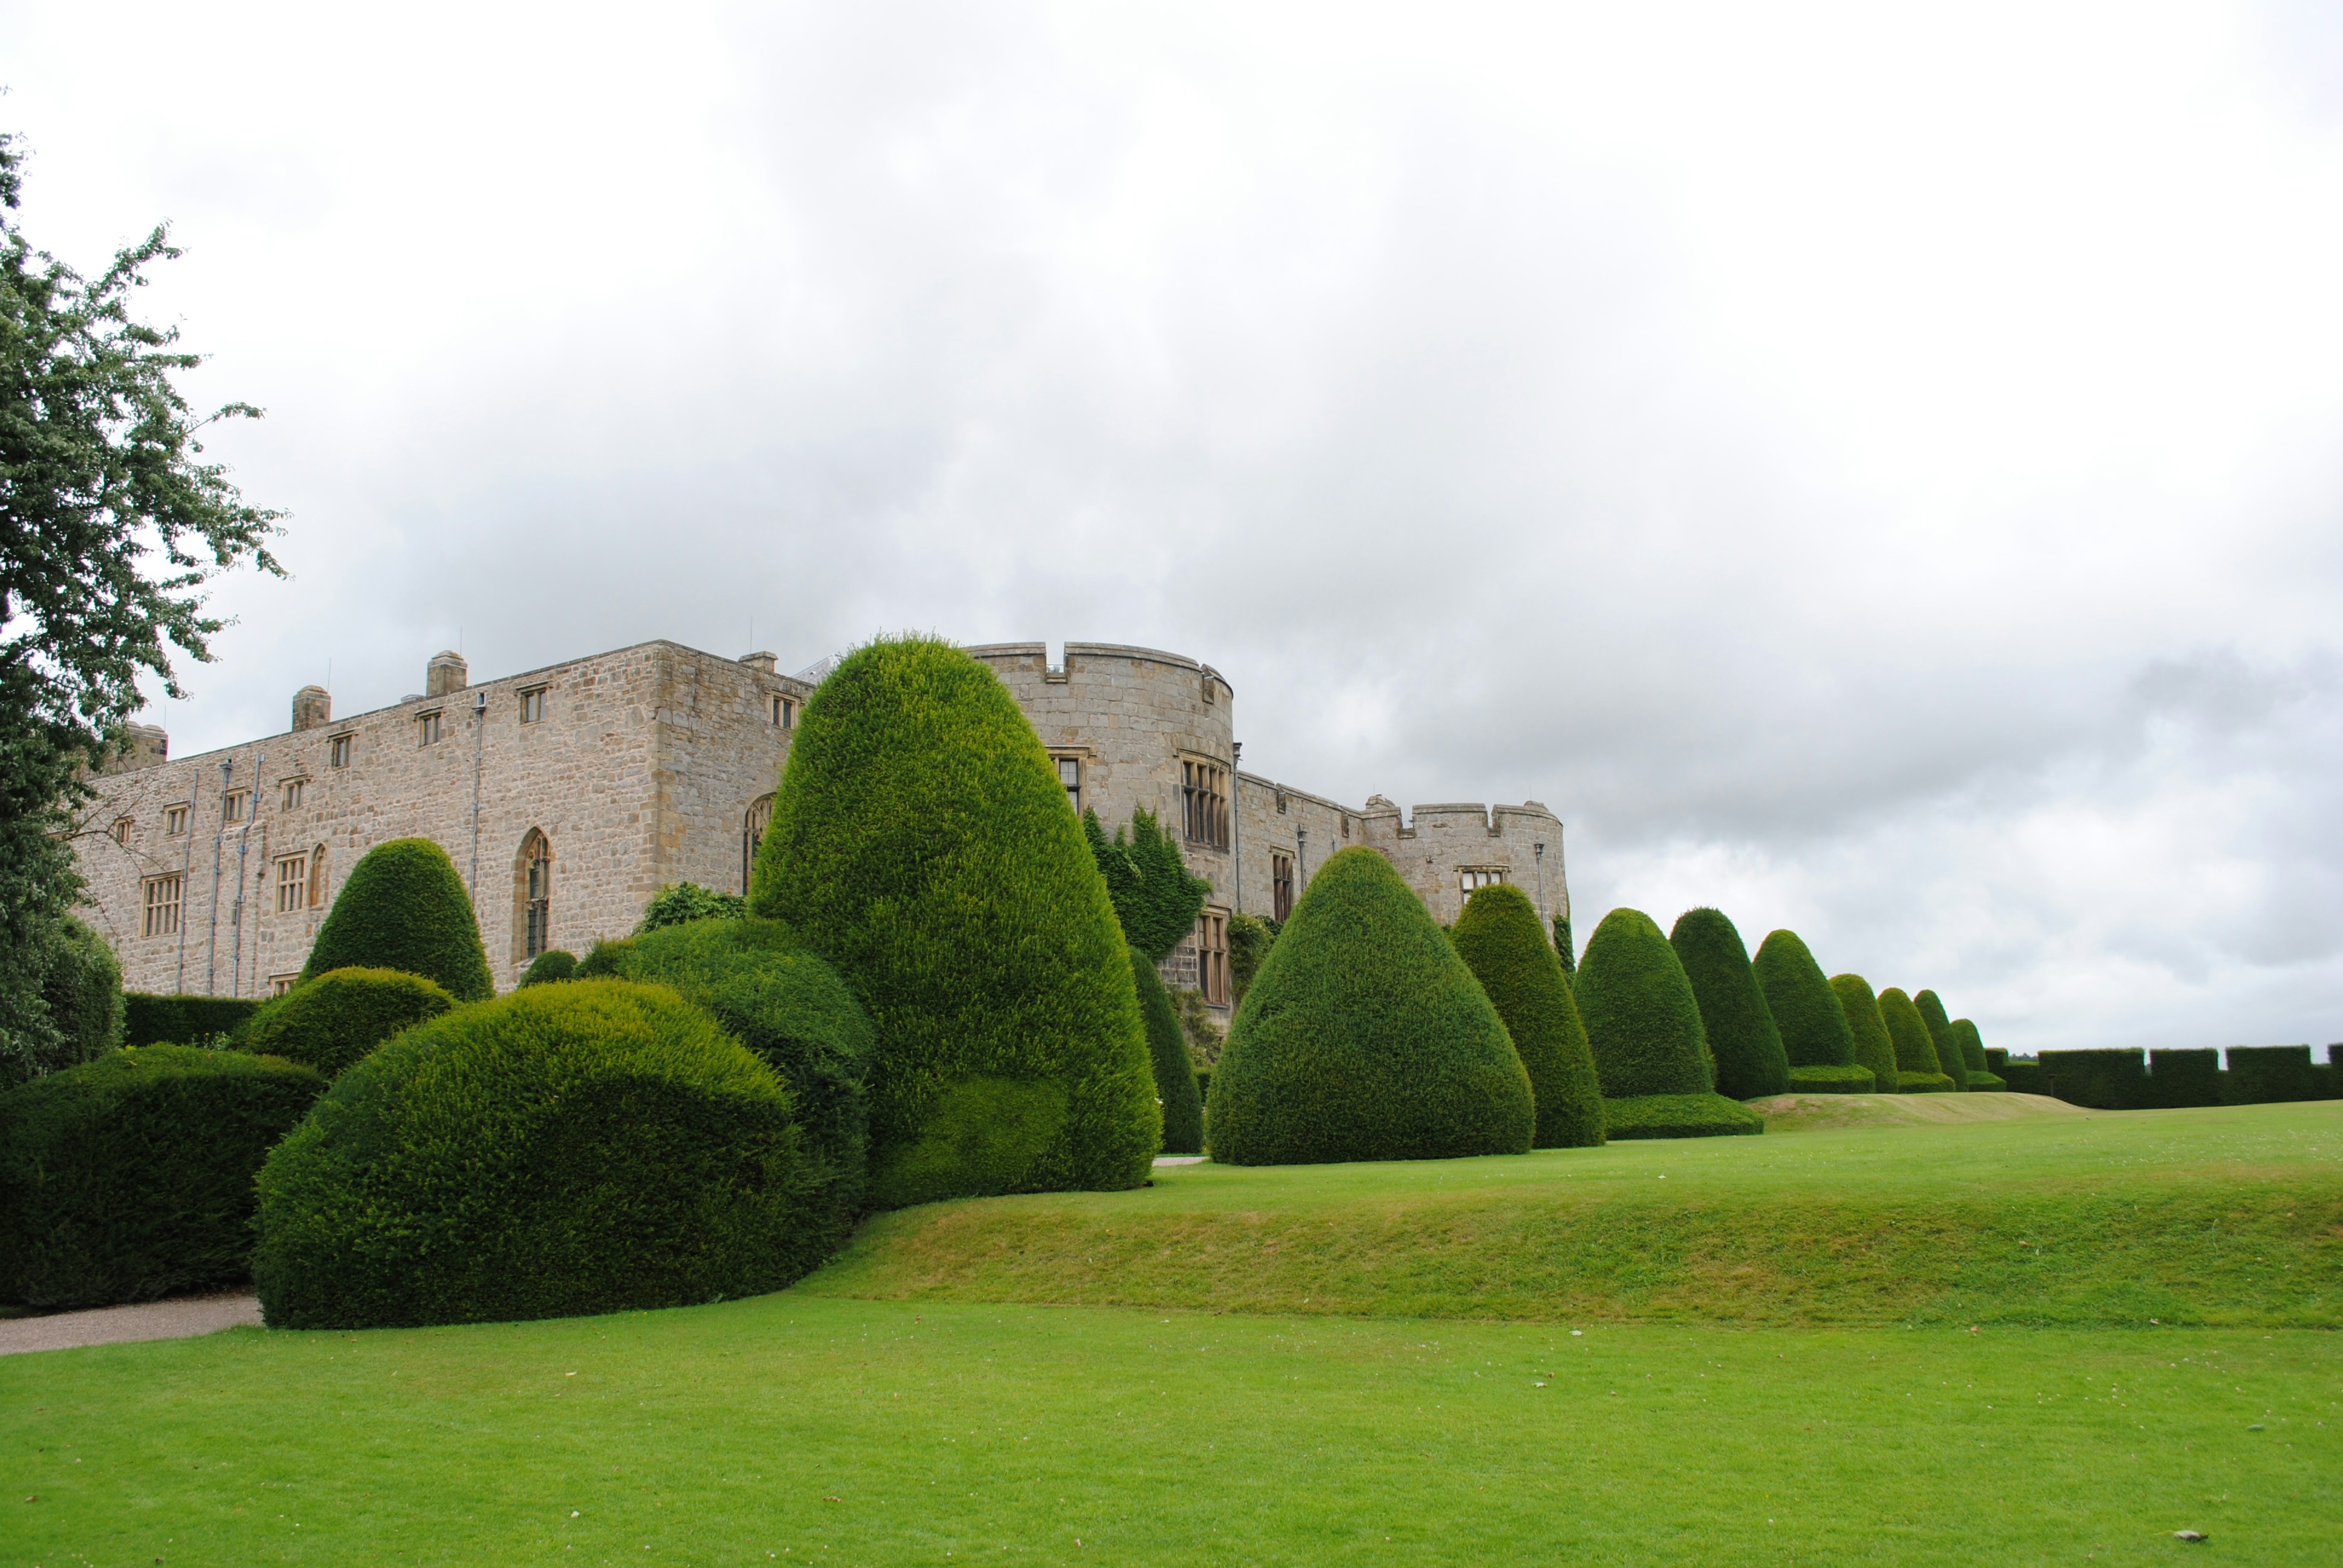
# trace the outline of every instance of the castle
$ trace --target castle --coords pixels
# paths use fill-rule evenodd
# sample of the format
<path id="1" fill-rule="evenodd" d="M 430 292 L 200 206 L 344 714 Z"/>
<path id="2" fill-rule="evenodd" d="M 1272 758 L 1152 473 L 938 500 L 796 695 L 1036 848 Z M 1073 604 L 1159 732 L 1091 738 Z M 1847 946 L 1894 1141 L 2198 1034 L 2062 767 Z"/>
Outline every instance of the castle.
<path id="1" fill-rule="evenodd" d="M 161 729 L 134 725 L 130 752 L 98 784 L 91 830 L 76 840 L 94 926 L 113 941 L 129 990 L 256 997 L 281 991 L 297 976 L 340 878 L 373 843 L 419 835 L 445 848 L 469 888 L 492 970 L 508 989 L 538 952 L 627 935 L 658 889 L 682 880 L 743 893 L 801 708 L 828 665 L 784 676 L 771 652 L 724 658 L 662 639 L 474 685 L 462 658 L 446 651 L 428 660 L 424 694 L 345 720 L 333 718 L 329 693 L 312 685 L 294 694 L 290 732 L 176 759 Z M 1011 690 L 1050 752 L 1073 809 L 1093 809 L 1111 830 L 1141 807 L 1154 811 L 1213 890 L 1194 932 L 1164 966 L 1167 981 L 1197 991 L 1225 1020 L 1229 999 L 1226 922 L 1235 911 L 1283 919 L 1315 868 L 1341 848 L 1365 843 L 1389 857 L 1441 922 L 1453 922 L 1472 889 L 1499 879 L 1522 885 L 1550 919 L 1568 914 L 1562 825 L 1544 806 L 1418 805 L 1412 821 L 1380 795 L 1355 808 L 1241 770 L 1231 684 L 1212 667 L 1176 654 L 1118 645 L 1070 643 L 1055 667 L 1040 642 L 970 647 Z"/>

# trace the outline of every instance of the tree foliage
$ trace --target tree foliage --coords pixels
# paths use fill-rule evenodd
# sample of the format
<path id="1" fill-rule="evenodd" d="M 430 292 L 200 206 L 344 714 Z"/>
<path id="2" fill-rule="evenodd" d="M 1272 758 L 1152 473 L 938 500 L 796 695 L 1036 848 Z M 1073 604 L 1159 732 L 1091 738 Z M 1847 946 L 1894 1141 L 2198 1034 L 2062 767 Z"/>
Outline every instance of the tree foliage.
<path id="1" fill-rule="evenodd" d="M 1129 828 L 1118 827 L 1110 841 L 1093 811 L 1085 809 L 1081 820 L 1084 837 L 1106 882 L 1108 892 L 1129 943 L 1159 964 L 1192 931 L 1211 890 L 1211 882 L 1190 872 L 1177 840 L 1162 831 L 1156 815 L 1143 808 L 1136 810 Z"/>
<path id="2" fill-rule="evenodd" d="M 647 905 L 633 932 L 638 936 L 669 927 L 705 919 L 739 919 L 745 911 L 746 900 L 740 895 L 719 892 L 689 880 L 662 886 Z"/>
<path id="3" fill-rule="evenodd" d="M 1239 911 L 1229 916 L 1227 936 L 1229 954 L 1232 1002 L 1240 1006 L 1278 937 L 1281 925 L 1273 920 Z"/>

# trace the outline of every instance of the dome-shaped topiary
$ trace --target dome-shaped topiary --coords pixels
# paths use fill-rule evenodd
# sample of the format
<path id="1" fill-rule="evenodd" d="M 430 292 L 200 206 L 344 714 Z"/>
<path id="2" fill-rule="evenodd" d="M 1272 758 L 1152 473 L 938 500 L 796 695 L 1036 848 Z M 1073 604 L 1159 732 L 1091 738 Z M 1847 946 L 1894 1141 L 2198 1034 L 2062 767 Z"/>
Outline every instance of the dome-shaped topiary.
<path id="1" fill-rule="evenodd" d="M 1683 913 L 1668 937 L 1695 996 L 1714 1069 L 1715 1091 L 1734 1100 L 1746 1100 L 1785 1092 L 1788 1086 L 1788 1065 L 1781 1035 L 1754 976 L 1745 943 L 1728 918 L 1714 908 L 1698 908 Z"/>
<path id="2" fill-rule="evenodd" d="M 1854 1042 L 1856 1063 L 1871 1070 L 1878 1092 L 1899 1093 L 1901 1086 L 1895 1045 L 1879 1009 L 1876 997 L 1863 976 L 1848 973 L 1832 977 L 1828 983 L 1838 1002 Z"/>
<path id="3" fill-rule="evenodd" d="M 1646 914 L 1622 908 L 1607 914 L 1587 943 L 1574 989 L 1605 1099 L 1606 1135 L 1610 1140 L 1763 1131 L 1764 1117 L 1711 1091 L 1712 1070 L 1697 1000 L 1673 946 Z"/>
<path id="4" fill-rule="evenodd" d="M 423 976 L 388 970 L 348 968 L 326 972 L 266 1002 L 242 1029 L 236 1040 L 237 1048 L 254 1054 L 277 1056 L 308 1066 L 331 1078 L 355 1064 L 387 1040 L 455 1006 L 454 999 L 442 987 Z"/>
<path id="5" fill-rule="evenodd" d="M 1839 1000 L 1803 940 L 1793 931 L 1779 929 L 1766 936 L 1752 963 L 1754 973 L 1781 1033 L 1789 1067 L 1789 1089 L 1795 1093 L 1866 1093 L 1876 1086 L 1875 1072 L 1856 1061 L 1854 1036 Z"/>
<path id="6" fill-rule="evenodd" d="M 380 968 L 422 975 L 436 981 L 459 1001 L 484 1000 L 495 992 L 471 901 L 452 862 L 439 845 L 425 838 L 387 840 L 368 850 L 353 869 L 320 927 L 300 977 L 304 981 L 337 968 Z"/>
<path id="7" fill-rule="evenodd" d="M 1977 1026 L 1969 1019 L 1952 1020 L 1952 1029 L 1960 1044 L 1963 1059 L 1967 1065 L 1967 1083 L 1971 1090 L 1999 1091 L 2007 1089 L 2006 1081 L 1995 1073 L 1983 1047 Z"/>
<path id="8" fill-rule="evenodd" d="M 862 1210 L 868 1189 L 868 1108 L 866 1086 L 877 1051 L 876 1035 L 865 1011 L 832 970 L 785 926 L 767 920 L 719 918 L 659 927 L 625 940 L 598 944 L 575 977 L 580 980 L 608 976 L 666 986 L 714 1017 L 729 1033 L 774 1069 L 793 1096 L 795 1119 L 807 1137 L 808 1172 L 796 1242 L 803 1267 L 817 1265 L 841 1243 Z"/>
<path id="9" fill-rule="evenodd" d="M 518 982 L 519 987 L 558 982 L 575 978 L 579 961 L 575 955 L 564 950 L 553 949 L 541 953 L 528 965 Z"/>
<path id="10" fill-rule="evenodd" d="M 780 1289 L 804 1271 L 795 1237 L 806 1171 L 789 1095 L 774 1073 L 702 1011 L 664 988 L 600 980 L 537 988 L 446 1014 L 402 1035 L 346 1073 L 262 1168 L 254 1273 L 266 1320 L 274 1327 L 347 1328 L 532 1319 L 701 1302 Z"/>
<path id="11" fill-rule="evenodd" d="M 1452 933 L 1453 944 L 1491 1000 L 1520 1056 L 1533 1088 L 1536 1121 L 1534 1148 L 1595 1146 L 1604 1141 L 1604 1104 L 1584 1026 L 1558 958 L 1526 893 L 1509 883 L 1486 886 L 1472 893 Z"/>
<path id="12" fill-rule="evenodd" d="M 1939 997 L 1931 990 L 1925 989 L 1912 997 L 1913 1005 L 1923 1021 L 1938 1062 L 1938 1070 L 1948 1077 L 1952 1089 L 1965 1091 L 1967 1087 L 1967 1068 L 1957 1035 L 1953 1030 L 1950 1019 Z"/>
<path id="13" fill-rule="evenodd" d="M 1203 1151 L 1202 1104 L 1193 1066 L 1177 1013 L 1154 963 L 1134 946 L 1130 950 L 1133 979 L 1148 1041 L 1162 1120 L 1161 1151 L 1171 1154 L 1196 1154 Z"/>
<path id="14" fill-rule="evenodd" d="M 1896 1051 L 1900 1092 L 1946 1092 L 1956 1087 L 1952 1078 L 1941 1070 L 1927 1028 L 1911 998 L 1899 988 L 1889 988 L 1877 995 L 1878 1010 Z"/>
<path id="15" fill-rule="evenodd" d="M 1232 1164 L 1280 1164 L 1521 1153 L 1531 1148 L 1536 1116 L 1530 1081 L 1491 1000 L 1418 898 L 1383 855 L 1361 845 L 1334 854 L 1314 873 L 1236 1014 L 1211 1082 L 1207 1126 L 1213 1160 Z"/>
<path id="16" fill-rule="evenodd" d="M 784 921 L 831 963 L 869 1012 L 881 1040 L 870 1085 L 872 1201 L 881 1209 L 962 1195 L 1077 1188 L 1126 1189 L 1144 1182 L 1161 1134 L 1155 1089 L 1123 938 L 1103 881 L 1047 752 L 1007 690 L 989 668 L 940 639 L 880 640 L 848 655 L 807 702 L 755 865 L 751 912 Z"/>

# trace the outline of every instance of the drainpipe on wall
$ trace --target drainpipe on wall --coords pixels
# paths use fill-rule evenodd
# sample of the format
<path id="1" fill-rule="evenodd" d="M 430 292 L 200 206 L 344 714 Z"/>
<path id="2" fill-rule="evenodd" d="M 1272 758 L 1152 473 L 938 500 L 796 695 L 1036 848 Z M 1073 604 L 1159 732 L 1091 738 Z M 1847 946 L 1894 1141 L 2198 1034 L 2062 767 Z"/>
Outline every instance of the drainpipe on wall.
<path id="1" fill-rule="evenodd" d="M 478 905 L 477 888 L 485 721 L 486 690 L 477 691 L 473 711 L 476 742 L 475 772 L 471 810 L 471 866 L 468 892 L 477 911 Z"/>
<path id="2" fill-rule="evenodd" d="M 239 833 L 239 853 L 236 899 L 233 907 L 234 921 L 232 996 L 241 997 L 241 960 L 242 914 L 246 900 L 246 879 L 249 845 L 249 834 L 258 809 L 257 779 L 265 771 L 266 753 L 256 753 L 254 770 L 255 784 L 250 792 L 251 811 L 247 812 Z"/>
<path id="3" fill-rule="evenodd" d="M 1533 845 L 1537 869 L 1538 903 L 1542 925 L 1550 926 L 1551 922 L 1547 919 L 1545 899 L 1543 883 L 1543 859 L 1546 847 L 1544 841 L 1537 841 Z"/>
<path id="4" fill-rule="evenodd" d="M 1234 912 L 1242 913 L 1242 788 L 1241 767 L 1242 743 L 1232 740 L 1231 792 L 1232 806 L 1232 905 Z"/>
<path id="5" fill-rule="evenodd" d="M 1296 897 L 1297 902 L 1302 890 L 1306 890 L 1309 878 L 1306 861 L 1307 829 L 1297 826 L 1295 831 L 1297 853 L 1297 879 Z"/>
<path id="6" fill-rule="evenodd" d="M 183 852 L 183 869 L 180 889 L 181 917 L 178 923 L 177 967 L 174 992 L 184 993 L 186 990 L 186 939 L 190 922 L 186 918 L 187 883 L 191 879 L 193 840 L 199 801 L 198 778 L 191 779 L 187 809 L 188 814 Z"/>
<path id="7" fill-rule="evenodd" d="M 225 808 L 232 778 L 233 759 L 226 759 L 218 763 L 222 775 L 222 821 L 215 839 L 215 867 L 209 906 L 209 930 L 206 956 L 206 995 L 216 995 L 216 935 L 219 889 L 223 868 L 225 834 L 226 830 Z"/>

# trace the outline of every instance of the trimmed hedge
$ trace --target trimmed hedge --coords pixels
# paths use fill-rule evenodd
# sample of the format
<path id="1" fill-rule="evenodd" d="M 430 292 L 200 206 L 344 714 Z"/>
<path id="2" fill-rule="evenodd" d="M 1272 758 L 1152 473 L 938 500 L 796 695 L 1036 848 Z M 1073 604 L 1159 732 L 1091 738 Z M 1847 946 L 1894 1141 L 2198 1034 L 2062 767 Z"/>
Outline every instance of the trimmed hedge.
<path id="1" fill-rule="evenodd" d="M 780 1289 L 805 1271 L 798 1241 L 806 1164 L 789 1093 L 772 1071 L 702 1011 L 662 987 L 599 980 L 536 988 L 445 1014 L 393 1040 L 344 1075 L 262 1167 L 254 1272 L 266 1320 L 274 1327 L 349 1328 L 533 1319 L 697 1303 Z"/>
<path id="2" fill-rule="evenodd" d="M 2335 1092 L 2311 1060 L 2309 1045 L 2228 1048 L 2224 1099 L 2227 1103 L 2243 1104 L 2318 1100 L 2331 1097 Z"/>
<path id="3" fill-rule="evenodd" d="M 124 1040 L 125 1006 L 118 960 L 107 941 L 77 919 L 67 915 L 57 923 L 41 990 L 50 1021 L 62 1037 L 59 1066 L 68 1067 L 90 1061 L 118 1047 Z"/>
<path id="4" fill-rule="evenodd" d="M 1716 1093 L 1684 1095 L 1656 1095 L 1605 1100 L 1607 1135 L 1612 1141 L 1763 1134 L 1766 1121 L 1761 1112 Z"/>
<path id="5" fill-rule="evenodd" d="M 1176 1011 L 1153 961 L 1135 947 L 1129 949 L 1134 982 L 1148 1041 L 1162 1122 L 1161 1152 L 1178 1154 L 1202 1153 L 1203 1150 L 1203 1111 L 1198 1079 Z"/>
<path id="6" fill-rule="evenodd" d="M 422 837 L 388 840 L 371 849 L 355 865 L 319 929 L 300 977 L 305 981 L 336 969 L 380 968 L 422 975 L 436 981 L 458 1001 L 482 1000 L 495 992 L 471 902 L 451 859 L 437 843 Z"/>
<path id="7" fill-rule="evenodd" d="M 1902 1092 L 1936 1092 L 1952 1091 L 1956 1085 L 1939 1065 L 1932 1038 L 1922 1017 L 1910 996 L 1899 988 L 1891 987 L 1877 995 L 1878 1010 L 1896 1050 L 1898 1089 Z"/>
<path id="8" fill-rule="evenodd" d="M 444 988 L 421 976 L 389 970 L 356 968 L 328 971 L 267 1002 L 255 1014 L 236 1040 L 237 1049 L 256 1054 L 281 1057 L 334 1077 L 364 1058 L 383 1042 L 456 1005 Z"/>
<path id="9" fill-rule="evenodd" d="M 578 980 L 611 977 L 665 986 L 711 1015 L 729 1034 L 773 1069 L 792 1095 L 794 1119 L 806 1137 L 807 1186 L 797 1226 L 802 1263 L 810 1268 L 840 1245 L 863 1208 L 869 1185 L 869 1112 L 866 1085 L 877 1053 L 877 1037 L 865 1011 L 832 970 L 786 927 L 769 920 L 714 919 L 663 927 L 621 941 L 598 943 L 578 972 Z"/>
<path id="10" fill-rule="evenodd" d="M 1788 1070 L 1789 1092 L 1815 1094 L 1871 1093 L 1878 1088 L 1875 1075 L 1870 1069 L 1855 1064 L 1795 1066 Z"/>
<path id="11" fill-rule="evenodd" d="M 1789 1065 L 1781 1035 L 1755 976 L 1745 945 L 1729 919 L 1713 908 L 1698 908 L 1684 913 L 1668 937 L 1694 993 L 1714 1067 L 1715 1091 L 1731 1099 L 1746 1100 L 1781 1093 L 1787 1088 Z"/>
<path id="12" fill-rule="evenodd" d="M 1528 894 L 1510 884 L 1498 883 L 1473 891 L 1451 933 L 1453 945 L 1493 1003 L 1521 1059 L 1532 1087 L 1536 1115 L 1533 1148 L 1594 1146 L 1604 1142 L 1604 1112 L 1590 1047 L 1567 980 Z"/>
<path id="13" fill-rule="evenodd" d="M 518 982 L 518 988 L 548 983 L 556 983 L 575 978 L 579 961 L 575 955 L 564 950 L 553 949 L 540 953 L 528 967 Z"/>
<path id="14" fill-rule="evenodd" d="M 1490 998 L 1413 890 L 1380 852 L 1356 845 L 1332 855 L 1311 879 L 1235 1017 L 1211 1085 L 1207 1132 L 1215 1161 L 1248 1165 L 1451 1157 L 1524 1152 L 1531 1147 L 1536 1119 L 1531 1081 Z"/>
<path id="15" fill-rule="evenodd" d="M 1967 1087 L 1972 1090 L 2001 1091 L 2006 1087 L 2006 1082 L 1995 1072 L 1983 1046 L 1977 1026 L 1969 1019 L 1951 1020 L 1951 1033 L 1958 1044 L 1966 1069 Z"/>
<path id="16" fill-rule="evenodd" d="M 264 1004 L 256 999 L 133 992 L 125 994 L 125 1046 L 138 1047 L 158 1044 L 195 1044 L 205 1040 L 230 1037 L 239 1030 Z"/>
<path id="17" fill-rule="evenodd" d="M 1102 879 L 1046 749 L 991 669 L 943 640 L 911 638 L 877 641 L 846 656 L 806 704 L 752 874 L 751 912 L 786 922 L 830 963 L 867 1010 L 881 1040 L 870 1085 L 872 1202 L 881 1208 L 990 1192 L 1140 1187 L 1162 1136 L 1152 1073 L 1123 937 Z"/>
<path id="18" fill-rule="evenodd" d="M 0 1095 L 0 1298 L 41 1308 L 88 1307 L 146 1300 L 239 1282 L 249 1276 L 255 1177 L 268 1151 L 305 1116 L 327 1085 L 317 1072 L 280 1060 L 175 1045 L 118 1050 Z"/>
<path id="19" fill-rule="evenodd" d="M 1925 989 L 1912 998 L 1913 1004 L 1926 1030 L 1937 1061 L 1937 1070 L 1946 1076 L 1955 1089 L 1966 1091 L 1969 1067 L 1958 1038 L 1953 1031 L 1950 1020 L 1938 996 L 1931 990 Z M 1976 1067 L 1982 1071 L 1981 1052 Z"/>
<path id="20" fill-rule="evenodd" d="M 2156 1106 L 2169 1108 L 2211 1106 L 2222 1103 L 2225 1081 L 2217 1049 L 2157 1050 L 2150 1062 L 2149 1098 Z"/>
<path id="21" fill-rule="evenodd" d="M 2094 1109 L 2143 1109 L 2151 1104 L 2144 1052 L 2137 1049 L 2093 1049 L 2040 1051 L 2039 1065 L 2050 1084 L 2048 1092 L 2068 1102 Z"/>
<path id="22" fill-rule="evenodd" d="M 1857 1065 L 1853 1033 L 1842 1005 L 1806 944 L 1792 930 L 1777 930 L 1766 935 L 1753 961 L 1751 969 L 1781 1035 L 1786 1061 L 1794 1078 L 1801 1068 L 1846 1068 Z M 1866 1077 L 1876 1077 L 1866 1068 Z"/>
<path id="23" fill-rule="evenodd" d="M 1693 988 L 1672 945 L 1648 916 L 1631 909 L 1617 909 L 1605 917 L 1589 940 L 1574 990 L 1605 1099 L 1710 1093 L 1714 1082 L 1702 1016 Z"/>
<path id="24" fill-rule="evenodd" d="M 2006 1060 L 1999 1073 L 2011 1091 L 2047 1096 L 2051 1095 L 2053 1087 L 2047 1075 L 2037 1060 L 2018 1058 Z"/>
<path id="25" fill-rule="evenodd" d="M 1846 973 L 1832 977 L 1828 982 L 1847 1023 L 1855 1049 L 1855 1062 L 1872 1071 L 1877 1091 L 1891 1093 L 1902 1091 L 1895 1046 L 1869 983 L 1860 975 Z"/>

